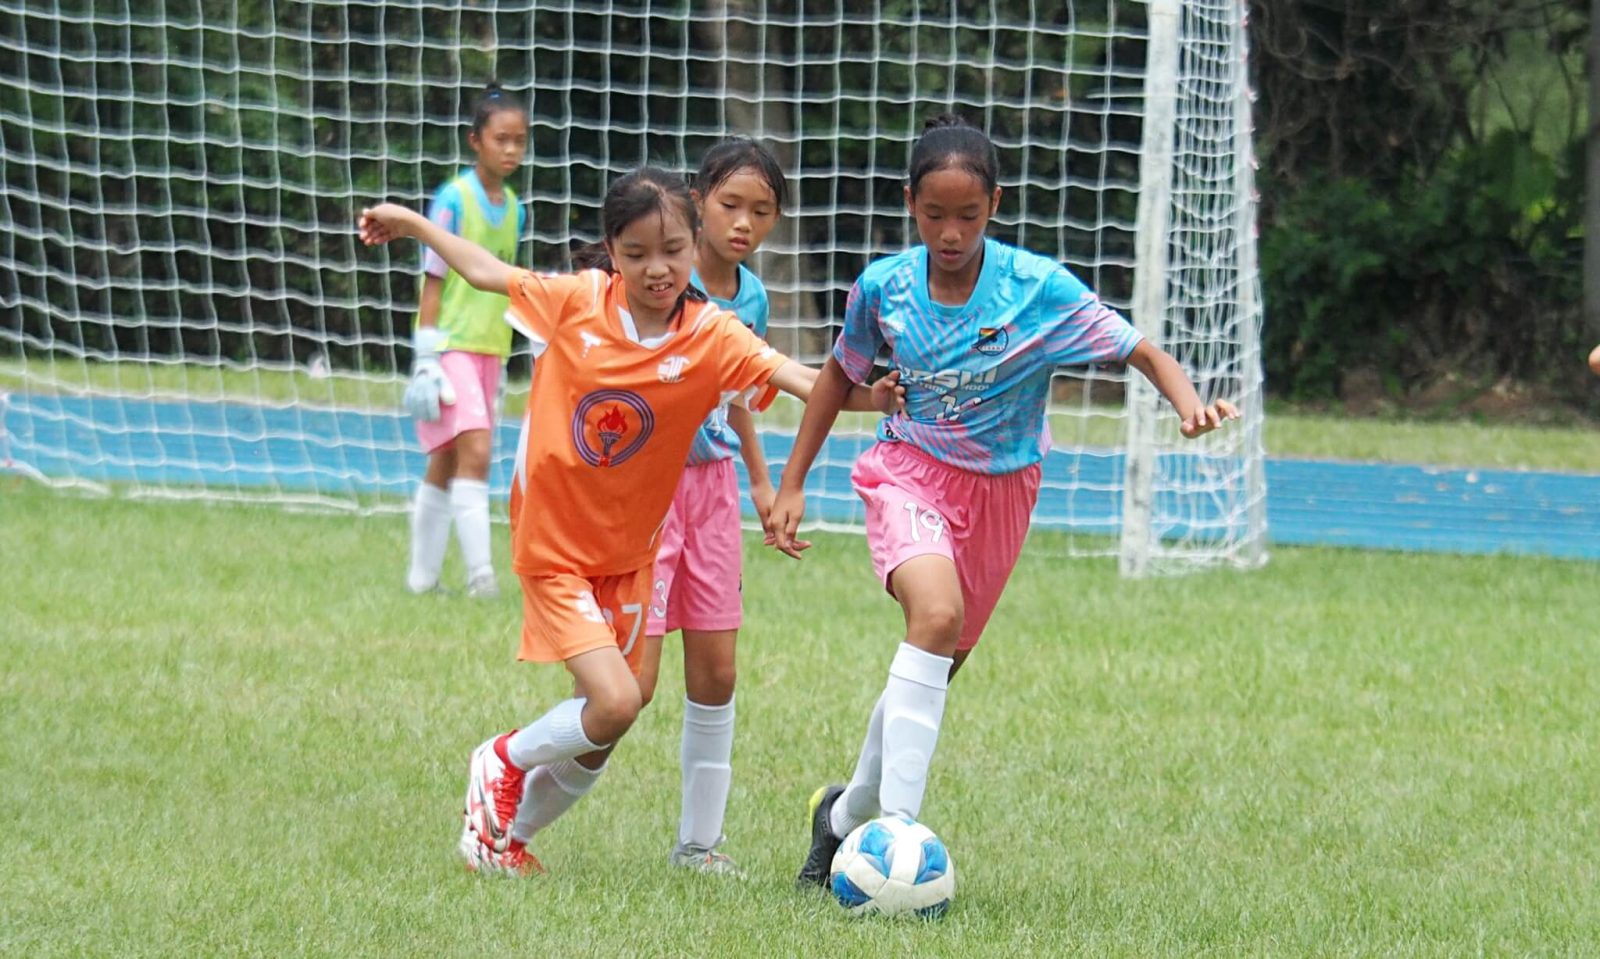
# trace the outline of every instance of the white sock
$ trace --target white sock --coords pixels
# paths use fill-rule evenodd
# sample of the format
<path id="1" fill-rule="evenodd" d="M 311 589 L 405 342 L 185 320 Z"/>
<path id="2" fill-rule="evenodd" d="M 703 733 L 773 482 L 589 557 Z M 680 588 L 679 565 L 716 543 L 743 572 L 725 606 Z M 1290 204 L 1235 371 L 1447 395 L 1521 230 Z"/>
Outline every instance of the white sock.
<path id="1" fill-rule="evenodd" d="M 448 544 L 452 513 L 450 492 L 423 481 L 419 486 L 414 501 L 411 518 L 411 556 L 407 582 L 408 588 L 415 592 L 421 592 L 431 589 L 437 584 Z"/>
<path id="2" fill-rule="evenodd" d="M 879 790 L 879 804 L 884 815 L 901 815 L 915 819 L 919 816 L 929 765 L 935 749 L 946 698 L 952 658 L 934 655 L 902 642 L 894 658 L 883 697 L 884 707 L 882 779 Z"/>
<path id="3" fill-rule="evenodd" d="M 537 720 L 510 736 L 506 744 L 507 755 L 516 767 L 525 770 L 592 752 L 602 747 L 588 740 L 580 717 L 587 700 L 581 698 L 562 701 Z"/>
<path id="4" fill-rule="evenodd" d="M 568 759 L 538 766 L 526 777 L 523 796 L 510 831 L 511 839 L 527 843 L 536 832 L 548 826 L 568 810 L 593 787 L 607 767 L 608 763 L 591 770 L 572 759 Z"/>
<path id="5" fill-rule="evenodd" d="M 469 582 L 480 575 L 493 573 L 488 502 L 488 486 L 485 481 L 456 478 L 450 485 L 449 500 Z"/>
<path id="6" fill-rule="evenodd" d="M 835 837 L 843 838 L 856 828 L 879 815 L 879 788 L 882 777 L 884 696 L 881 694 L 874 707 L 852 779 L 831 810 L 830 825 Z"/>
<path id="7" fill-rule="evenodd" d="M 723 706 L 705 706 L 685 698 L 680 758 L 682 771 L 682 805 L 678 836 L 680 843 L 704 849 L 713 848 L 721 838 L 731 779 L 731 756 L 735 723 L 735 708 L 733 699 Z"/>

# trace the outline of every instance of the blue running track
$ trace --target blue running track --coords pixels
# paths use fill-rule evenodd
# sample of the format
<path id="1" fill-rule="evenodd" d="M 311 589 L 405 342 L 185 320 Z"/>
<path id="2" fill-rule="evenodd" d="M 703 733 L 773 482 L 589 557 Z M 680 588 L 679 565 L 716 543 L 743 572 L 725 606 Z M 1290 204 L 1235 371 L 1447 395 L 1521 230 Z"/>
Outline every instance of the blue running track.
<path id="1" fill-rule="evenodd" d="M 398 413 L 274 408 L 220 403 L 196 404 L 19 393 L 0 398 L 0 467 L 103 482 L 248 491 L 273 489 L 345 500 L 409 496 L 423 468 L 409 421 Z M 1269 538 L 1273 543 L 1469 553 L 1505 552 L 1600 560 L 1600 476 L 1538 472 L 1457 469 L 1269 458 L 1266 467 Z M 1045 482 L 1071 488 L 1045 491 L 1035 515 L 1035 526 L 1091 534 L 1114 534 L 1120 509 L 1121 454 L 1056 450 L 1044 462 Z M 811 476 L 810 516 L 840 522 L 860 522 L 859 504 L 850 488 L 847 465 L 823 465 Z M 515 429 L 502 424 L 491 484 L 503 492 L 509 479 Z M 833 464 L 850 464 L 867 440 L 843 436 L 831 442 L 823 458 Z M 791 441 L 787 435 L 766 435 L 768 457 L 782 460 Z"/>

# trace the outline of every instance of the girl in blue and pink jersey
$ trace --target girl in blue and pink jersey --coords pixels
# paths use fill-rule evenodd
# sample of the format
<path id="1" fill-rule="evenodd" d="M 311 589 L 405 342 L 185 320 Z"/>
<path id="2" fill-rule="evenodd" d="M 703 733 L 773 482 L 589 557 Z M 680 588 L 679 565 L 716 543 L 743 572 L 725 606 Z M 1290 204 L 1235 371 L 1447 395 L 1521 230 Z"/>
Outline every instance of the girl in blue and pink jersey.
<path id="1" fill-rule="evenodd" d="M 809 544 L 795 538 L 804 508 L 804 480 L 853 383 L 865 382 L 876 356 L 885 350 L 906 391 L 905 409 L 881 422 L 878 443 L 860 457 L 851 478 L 866 507 L 867 534 L 875 572 L 905 613 L 906 634 L 891 662 L 886 686 L 874 708 L 849 786 L 822 787 L 811 798 L 812 847 L 799 875 L 800 884 L 827 884 L 833 855 L 843 835 L 880 814 L 918 817 L 951 679 L 977 643 L 1019 556 L 1038 494 L 1050 378 L 1056 366 L 1124 362 L 1148 378 L 1179 413 L 1183 436 L 1194 438 L 1238 415 L 1227 401 L 1204 404 L 1178 362 L 1144 338 L 1058 262 L 985 237 L 986 226 L 1000 204 L 997 151 L 983 133 L 951 115 L 932 117 L 913 149 L 905 198 L 923 244 L 869 265 L 848 297 L 843 331 L 812 392 L 766 526 L 773 546 L 796 558 Z"/>
<path id="2" fill-rule="evenodd" d="M 774 492 L 751 412 L 733 403 L 714 412 L 699 430 L 661 533 L 639 682 L 646 704 L 655 692 L 664 635 L 682 630 L 685 692 L 680 755 L 682 773 L 681 806 L 677 841 L 668 857 L 670 864 L 712 874 L 738 874 L 736 865 L 720 848 L 730 784 L 734 721 L 735 647 L 742 621 L 742 535 L 739 483 L 732 458 L 740 455 L 747 469 L 752 503 L 761 520 L 769 513 Z M 736 314 L 757 336 L 766 337 L 770 304 L 763 283 L 745 264 L 776 224 L 788 193 L 781 165 L 769 150 L 750 138 L 731 138 L 708 150 L 693 180 L 693 196 L 702 221 L 690 283 L 717 305 Z"/>

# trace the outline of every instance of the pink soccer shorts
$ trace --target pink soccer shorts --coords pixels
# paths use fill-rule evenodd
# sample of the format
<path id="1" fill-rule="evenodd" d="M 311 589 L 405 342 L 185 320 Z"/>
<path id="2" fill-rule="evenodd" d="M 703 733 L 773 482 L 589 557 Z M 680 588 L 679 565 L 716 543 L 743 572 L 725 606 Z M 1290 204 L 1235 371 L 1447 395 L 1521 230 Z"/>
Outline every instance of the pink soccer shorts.
<path id="1" fill-rule="evenodd" d="M 494 408 L 505 361 L 502 356 L 450 350 L 440 355 L 440 364 L 456 393 L 456 403 L 440 406 L 441 418 L 433 422 L 416 421 L 417 438 L 425 452 L 431 453 L 450 443 L 461 433 L 479 429 L 492 430 L 497 412 Z"/>
<path id="2" fill-rule="evenodd" d="M 892 572 L 908 560 L 923 555 L 941 555 L 955 563 L 966 615 L 957 648 L 966 651 L 976 646 L 1021 552 L 1038 494 L 1041 470 L 1037 464 L 1012 473 L 995 475 L 974 473 L 948 466 L 907 443 L 879 442 L 862 454 L 852 472 L 853 486 L 866 505 L 867 538 L 875 571 L 887 590 Z"/>
<path id="3" fill-rule="evenodd" d="M 742 543 L 739 484 L 732 459 L 685 467 L 662 530 L 647 628 L 649 636 L 660 636 L 679 629 L 706 631 L 738 629 L 742 623 Z"/>

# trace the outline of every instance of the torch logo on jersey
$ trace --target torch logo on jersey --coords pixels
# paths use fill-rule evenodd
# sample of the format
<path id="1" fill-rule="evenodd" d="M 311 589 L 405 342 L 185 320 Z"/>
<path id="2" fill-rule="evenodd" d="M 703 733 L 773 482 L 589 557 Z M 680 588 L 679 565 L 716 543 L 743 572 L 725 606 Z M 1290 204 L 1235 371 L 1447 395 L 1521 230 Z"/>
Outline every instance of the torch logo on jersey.
<path id="1" fill-rule="evenodd" d="M 606 389 L 589 392 L 578 404 L 572 423 L 572 434 L 575 447 L 582 460 L 592 467 L 609 467 L 619 465 L 641 449 L 654 430 L 655 418 L 652 409 L 639 394 L 626 390 Z"/>

